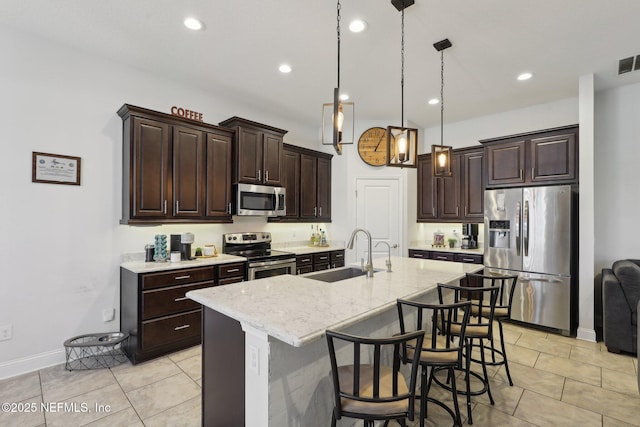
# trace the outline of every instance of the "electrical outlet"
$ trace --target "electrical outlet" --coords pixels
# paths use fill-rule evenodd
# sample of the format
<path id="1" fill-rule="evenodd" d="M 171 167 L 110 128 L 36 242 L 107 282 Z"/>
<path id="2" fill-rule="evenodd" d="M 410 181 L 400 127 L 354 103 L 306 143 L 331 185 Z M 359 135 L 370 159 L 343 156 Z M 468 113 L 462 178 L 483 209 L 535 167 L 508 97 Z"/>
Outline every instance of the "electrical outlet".
<path id="1" fill-rule="evenodd" d="M 258 375 L 260 374 L 259 363 L 259 350 L 257 347 L 250 345 L 249 348 L 249 368 Z"/>
<path id="2" fill-rule="evenodd" d="M 0 325 L 0 341 L 11 340 L 12 338 L 12 325 L 10 324 L 6 324 L 4 325 Z"/>
<path id="3" fill-rule="evenodd" d="M 108 308 L 103 310 L 102 314 L 103 322 L 109 322 L 114 320 L 115 314 L 115 309 L 113 308 Z"/>

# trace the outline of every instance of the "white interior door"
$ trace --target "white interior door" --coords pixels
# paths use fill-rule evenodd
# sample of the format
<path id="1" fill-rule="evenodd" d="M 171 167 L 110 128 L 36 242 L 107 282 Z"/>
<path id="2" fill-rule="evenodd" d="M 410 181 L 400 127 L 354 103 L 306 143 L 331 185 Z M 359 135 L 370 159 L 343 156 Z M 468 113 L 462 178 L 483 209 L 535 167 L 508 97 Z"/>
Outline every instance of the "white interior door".
<path id="1" fill-rule="evenodd" d="M 356 178 L 356 228 L 362 228 L 368 230 L 372 237 L 372 254 L 374 258 L 387 257 L 388 249 L 385 244 L 375 245 L 379 242 L 387 242 L 391 247 L 391 256 L 397 256 L 401 253 L 404 222 L 404 199 L 401 192 L 401 180 L 397 177 L 374 179 Z M 366 239 L 363 234 L 359 232 L 357 243 L 354 247 L 355 251 L 355 262 L 362 258 L 367 259 L 368 251 Z"/>

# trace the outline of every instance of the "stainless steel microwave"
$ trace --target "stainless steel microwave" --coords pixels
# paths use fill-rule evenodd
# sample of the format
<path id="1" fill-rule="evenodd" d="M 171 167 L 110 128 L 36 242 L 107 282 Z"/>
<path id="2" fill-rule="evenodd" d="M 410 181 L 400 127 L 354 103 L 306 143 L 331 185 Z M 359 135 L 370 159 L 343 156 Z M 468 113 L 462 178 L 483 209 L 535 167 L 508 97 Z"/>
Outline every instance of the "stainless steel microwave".
<path id="1" fill-rule="evenodd" d="M 269 217 L 284 216 L 286 213 L 285 201 L 286 189 L 282 187 L 267 186 L 248 184 L 237 184 L 234 186 L 235 192 L 235 196 L 234 200 L 235 204 L 234 214 L 241 216 L 264 216 Z"/>

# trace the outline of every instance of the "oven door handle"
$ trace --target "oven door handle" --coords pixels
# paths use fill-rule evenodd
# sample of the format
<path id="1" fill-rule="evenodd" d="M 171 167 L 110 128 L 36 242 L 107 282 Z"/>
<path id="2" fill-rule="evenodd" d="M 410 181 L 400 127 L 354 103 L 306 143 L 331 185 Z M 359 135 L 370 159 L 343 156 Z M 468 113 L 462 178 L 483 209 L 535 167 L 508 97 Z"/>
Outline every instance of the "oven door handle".
<path id="1" fill-rule="evenodd" d="M 283 259 L 270 261 L 254 262 L 250 262 L 248 267 L 251 268 L 261 267 L 272 266 L 283 264 L 295 263 L 297 259 L 293 258 L 289 258 L 291 259 Z"/>

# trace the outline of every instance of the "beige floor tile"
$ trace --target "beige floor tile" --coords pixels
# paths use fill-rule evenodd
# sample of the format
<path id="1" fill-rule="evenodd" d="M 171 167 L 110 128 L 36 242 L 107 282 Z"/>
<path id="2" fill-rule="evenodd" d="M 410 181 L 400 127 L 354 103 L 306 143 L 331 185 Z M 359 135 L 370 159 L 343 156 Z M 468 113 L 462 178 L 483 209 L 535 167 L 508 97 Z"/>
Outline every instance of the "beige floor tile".
<path id="1" fill-rule="evenodd" d="M 45 412 L 46 423 L 48 427 L 55 427 L 59 426 L 64 427 L 76 425 L 81 426 L 108 416 L 115 413 L 131 407 L 131 406 L 124 393 L 117 383 L 82 394 L 66 400 L 63 402 L 56 402 L 62 406 L 56 406 L 55 411 L 49 411 Z"/>
<path id="2" fill-rule="evenodd" d="M 515 417 L 522 419 L 541 427 L 552 426 L 564 426 L 571 425 L 583 427 L 593 426 L 594 427 L 601 427 L 602 423 L 602 416 L 598 413 L 590 411 L 526 390 L 523 394 L 522 398 L 514 414 Z"/>
<path id="3" fill-rule="evenodd" d="M 547 337 L 550 341 L 555 341 L 571 345 L 571 346 L 575 346 L 593 350 L 598 351 L 600 350 L 600 343 L 587 341 L 575 338 L 576 337 L 567 337 L 559 334 L 549 333 Z"/>
<path id="4" fill-rule="evenodd" d="M 512 331 L 518 332 L 522 335 L 537 336 L 541 338 L 547 338 L 548 332 L 538 329 L 531 327 L 524 326 L 524 325 L 507 322 L 502 322 L 506 332 L 507 328 Z"/>
<path id="5" fill-rule="evenodd" d="M 98 389 L 111 385 L 117 384 L 115 378 L 109 369 L 104 369 L 80 371 L 69 371 L 65 370 L 64 365 L 58 365 L 53 367 L 44 369 L 40 371 L 40 376 L 44 402 L 59 402 Z"/>
<path id="6" fill-rule="evenodd" d="M 632 427 L 633 425 L 634 424 L 629 424 L 619 420 L 605 416 L 603 416 L 603 427 Z"/>
<path id="7" fill-rule="evenodd" d="M 177 362 L 196 356 L 201 357 L 201 347 L 202 346 L 198 345 L 193 347 L 173 353 L 169 354 L 168 356 L 172 361 Z"/>
<path id="8" fill-rule="evenodd" d="M 10 403 L 23 401 L 27 399 L 33 398 L 41 395 L 40 377 L 37 371 L 32 373 L 26 374 L 10 378 L 0 381 L 0 402 L 10 402 Z"/>
<path id="9" fill-rule="evenodd" d="M 138 427 L 144 427 L 144 425 L 136 413 L 130 406 L 129 408 L 111 414 L 86 425 L 88 427 L 113 427 L 117 426 Z"/>
<path id="10" fill-rule="evenodd" d="M 562 398 L 563 402 L 593 411 L 615 419 L 620 420 L 633 425 L 640 426 L 640 396 L 632 396 L 604 389 L 594 386 L 569 379 L 567 379 L 564 392 Z"/>
<path id="11" fill-rule="evenodd" d="M 511 375 L 515 386 L 528 390 L 533 391 L 558 400 L 561 399 L 565 378 L 562 376 L 515 363 L 510 363 Z"/>
<path id="12" fill-rule="evenodd" d="M 615 354 L 613 353 L 591 350 L 580 347 L 574 347 L 571 352 L 570 359 L 602 367 L 627 373 L 631 373 L 635 372 L 633 362 L 634 357 L 629 355 Z"/>
<path id="13" fill-rule="evenodd" d="M 536 369 L 541 370 L 594 385 L 601 386 L 601 368 L 597 366 L 592 365 L 569 359 L 557 357 L 547 354 L 542 353 L 535 364 Z"/>
<path id="14" fill-rule="evenodd" d="M 202 360 L 201 356 L 197 355 L 177 362 L 178 367 L 181 369 L 194 380 L 199 380 L 202 376 L 202 366 L 201 362 Z"/>
<path id="15" fill-rule="evenodd" d="M 523 347 L 543 353 L 551 354 L 560 357 L 569 357 L 571 349 L 571 345 L 557 341 L 547 339 L 547 338 L 539 335 L 531 334 L 523 334 L 518 340 L 516 344 L 521 347 Z"/>
<path id="16" fill-rule="evenodd" d="M 535 427 L 536 425 L 503 412 L 490 405 L 486 405 L 482 403 L 478 403 L 473 409 L 473 426 L 478 427 L 492 427 L 501 426 L 524 427 Z"/>
<path id="17" fill-rule="evenodd" d="M 127 393 L 127 396 L 133 405 L 136 411 L 144 421 L 149 418 L 172 407 L 180 404 L 190 399 L 200 395 L 200 387 L 191 379 L 185 373 L 181 373 Z"/>
<path id="18" fill-rule="evenodd" d="M 509 362 L 513 362 L 521 364 L 527 366 L 533 367 L 539 356 L 540 352 L 526 348 L 510 344 L 506 344 L 507 357 Z"/>
<path id="19" fill-rule="evenodd" d="M 2 403 L 6 402 L 11 404 L 15 403 L 17 406 L 11 407 L 9 411 L 0 411 L 0 426 L 7 427 L 33 427 L 43 425 L 45 421 L 44 413 L 41 407 L 42 400 L 40 395 L 21 401 L 15 401 L 10 398 L 2 400 Z"/>
<path id="20" fill-rule="evenodd" d="M 511 329 L 508 327 L 506 323 L 504 323 L 503 326 L 503 331 L 504 339 L 505 343 L 510 344 L 515 344 L 520 337 L 522 336 L 522 332 L 518 330 Z M 499 333 L 498 329 L 495 329 L 496 337 L 499 337 Z"/>
<path id="21" fill-rule="evenodd" d="M 145 420 L 145 427 L 199 427 L 201 424 L 201 396 L 196 396 L 196 397 L 149 418 Z"/>
<path id="22" fill-rule="evenodd" d="M 180 368 L 171 360 L 167 357 L 163 357 L 135 365 L 130 363 L 122 364 L 111 369 L 113 373 L 125 392 L 128 392 L 136 389 L 175 375 L 181 372 Z"/>
<path id="23" fill-rule="evenodd" d="M 602 368 L 602 388 L 623 393 L 630 394 L 634 396 L 638 396 L 638 384 L 637 377 L 634 371 L 634 375 L 629 375 L 629 372 L 616 371 L 604 368 Z"/>
<path id="24" fill-rule="evenodd" d="M 511 386 L 506 382 L 492 380 L 490 383 L 491 392 L 495 403 L 492 407 L 492 409 L 500 411 L 510 415 L 513 414 L 522 396 L 524 389 L 515 385 Z M 480 404 L 491 406 L 489 398 L 487 394 L 483 394 L 474 398 Z"/>

